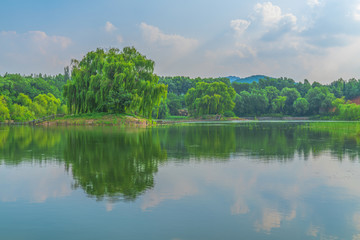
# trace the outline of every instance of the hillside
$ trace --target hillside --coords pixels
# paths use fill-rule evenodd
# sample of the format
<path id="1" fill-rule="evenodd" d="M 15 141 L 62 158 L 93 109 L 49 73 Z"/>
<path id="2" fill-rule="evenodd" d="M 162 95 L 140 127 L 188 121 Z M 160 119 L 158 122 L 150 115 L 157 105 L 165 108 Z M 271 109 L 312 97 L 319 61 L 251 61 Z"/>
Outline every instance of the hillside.
<path id="1" fill-rule="evenodd" d="M 225 77 L 229 79 L 231 83 L 235 82 L 242 83 L 248 83 L 257 82 L 261 79 L 269 78 L 267 76 L 263 75 L 254 75 L 252 76 L 251 76 L 243 78 L 238 77 L 234 76 L 231 76 Z"/>

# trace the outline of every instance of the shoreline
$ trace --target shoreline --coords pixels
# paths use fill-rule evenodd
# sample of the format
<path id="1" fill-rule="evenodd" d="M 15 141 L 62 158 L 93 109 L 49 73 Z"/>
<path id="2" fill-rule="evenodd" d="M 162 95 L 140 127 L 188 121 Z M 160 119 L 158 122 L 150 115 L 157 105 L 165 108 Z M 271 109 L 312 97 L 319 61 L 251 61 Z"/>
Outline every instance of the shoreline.
<path id="1" fill-rule="evenodd" d="M 312 117 L 241 117 L 243 118 L 235 117 L 223 117 L 219 119 L 210 116 L 202 118 L 165 119 L 156 119 L 152 120 L 137 116 L 118 114 L 84 114 L 82 115 L 70 115 L 52 118 L 41 121 L 35 120 L 27 122 L 0 122 L 0 125 L 22 125 L 45 126 L 109 126 L 132 127 L 138 127 L 142 128 L 166 125 L 169 125 L 181 123 L 213 122 L 221 122 L 244 121 L 257 121 L 261 122 L 272 121 L 290 121 L 300 122 L 304 121 L 335 122 L 355 122 L 353 121 L 334 120 L 332 119 L 324 120 Z"/>

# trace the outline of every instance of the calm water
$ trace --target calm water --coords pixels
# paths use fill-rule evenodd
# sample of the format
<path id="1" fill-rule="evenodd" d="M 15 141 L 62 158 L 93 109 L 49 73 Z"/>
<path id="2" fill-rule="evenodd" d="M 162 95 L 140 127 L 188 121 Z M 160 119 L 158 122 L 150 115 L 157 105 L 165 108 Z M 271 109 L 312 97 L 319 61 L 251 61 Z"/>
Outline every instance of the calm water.
<path id="1" fill-rule="evenodd" d="M 319 132 L 301 129 L 293 123 L 218 123 L 214 124 L 197 124 L 149 129 L 122 129 L 114 127 L 62 128 L 0 127 L 0 239 L 167 239 L 171 240 L 206 239 L 360 239 L 360 138 L 328 132 Z"/>

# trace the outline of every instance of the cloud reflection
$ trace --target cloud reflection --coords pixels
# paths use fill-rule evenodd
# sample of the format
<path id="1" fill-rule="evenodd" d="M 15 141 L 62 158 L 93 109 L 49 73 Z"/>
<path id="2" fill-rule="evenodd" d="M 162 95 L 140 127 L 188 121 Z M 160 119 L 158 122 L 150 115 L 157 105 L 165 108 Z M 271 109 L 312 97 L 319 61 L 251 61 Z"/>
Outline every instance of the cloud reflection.
<path id="1" fill-rule="evenodd" d="M 194 195 L 198 193 L 198 188 L 192 178 L 184 178 L 182 172 L 177 171 L 173 168 L 167 169 L 169 170 L 158 174 L 157 179 L 157 183 L 153 189 L 149 190 L 145 193 L 142 201 L 141 208 L 144 211 L 157 206 L 162 202 L 168 200 L 178 200 L 188 196 Z"/>
<path id="2" fill-rule="evenodd" d="M 202 194 L 214 195 L 218 194 L 220 199 L 225 201 L 233 199 L 229 207 L 228 215 L 245 215 L 251 221 L 255 231 L 269 234 L 275 229 L 282 228 L 285 223 L 298 224 L 300 220 L 304 228 L 304 236 L 333 238 L 338 237 L 328 233 L 332 230 L 326 227 L 327 222 L 326 218 L 333 215 L 331 208 L 324 216 L 319 208 L 323 201 L 319 192 L 323 189 L 328 189 L 330 195 L 326 195 L 326 202 L 331 201 L 337 202 L 360 197 L 360 189 L 356 186 L 360 179 L 359 168 L 355 167 L 348 156 L 344 156 L 342 163 L 334 159 L 329 152 L 315 156 L 311 154 L 307 157 L 308 161 L 304 162 L 304 156 L 297 155 L 289 165 L 274 161 L 266 163 L 260 163 L 252 160 L 245 156 L 235 156 L 227 164 L 198 162 L 191 162 L 183 165 L 169 164 L 161 168 L 155 177 L 155 187 L 145 193 L 142 199 L 141 210 L 158 207 L 160 203 L 170 200 L 180 200 L 186 197 Z M 353 222 L 357 230 L 360 231 L 360 213 L 353 215 Z M 344 224 L 349 224 L 346 220 L 348 214 L 344 211 L 340 219 L 344 218 Z M 305 219 L 311 219 L 316 216 L 307 227 Z M 354 240 L 359 236 L 354 235 Z M 218 207 L 213 205 L 214 210 Z"/>
<path id="3" fill-rule="evenodd" d="M 42 165 L 37 167 L 26 165 L 22 166 L 17 166 L 15 170 L 4 166 L 0 166 L 1 175 L 0 176 L 0 200 L 3 202 L 7 202 L 26 201 L 36 203 L 42 203 L 51 198 L 58 198 L 68 196 L 72 193 L 71 185 L 72 179 L 65 173 L 63 168 L 59 166 L 47 165 Z"/>

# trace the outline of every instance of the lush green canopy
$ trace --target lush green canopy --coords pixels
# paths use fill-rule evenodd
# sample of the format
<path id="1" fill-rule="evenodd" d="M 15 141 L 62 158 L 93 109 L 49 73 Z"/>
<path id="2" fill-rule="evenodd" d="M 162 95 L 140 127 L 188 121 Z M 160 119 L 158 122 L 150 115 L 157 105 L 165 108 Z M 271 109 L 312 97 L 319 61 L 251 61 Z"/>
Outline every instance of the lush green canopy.
<path id="1" fill-rule="evenodd" d="M 185 100 L 189 110 L 193 115 L 216 114 L 222 114 L 226 111 L 232 111 L 235 105 L 234 101 L 233 101 L 236 93 L 232 87 L 225 84 L 226 83 L 220 82 L 207 83 L 205 82 L 198 82 L 195 88 L 190 89 L 185 96 Z"/>
<path id="2" fill-rule="evenodd" d="M 117 49 L 111 49 L 107 51 L 100 49 L 87 53 L 85 57 L 80 61 L 72 60 L 72 80 L 67 83 L 64 88 L 64 96 L 67 101 L 68 110 L 72 113 L 103 112 L 133 112 L 150 118 L 153 108 L 159 105 L 162 98 L 166 98 L 167 86 L 163 84 L 158 84 L 158 77 L 153 73 L 154 69 L 154 62 L 141 55 L 135 48 L 125 47 L 122 52 Z"/>

